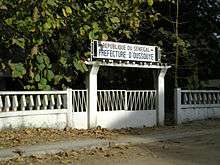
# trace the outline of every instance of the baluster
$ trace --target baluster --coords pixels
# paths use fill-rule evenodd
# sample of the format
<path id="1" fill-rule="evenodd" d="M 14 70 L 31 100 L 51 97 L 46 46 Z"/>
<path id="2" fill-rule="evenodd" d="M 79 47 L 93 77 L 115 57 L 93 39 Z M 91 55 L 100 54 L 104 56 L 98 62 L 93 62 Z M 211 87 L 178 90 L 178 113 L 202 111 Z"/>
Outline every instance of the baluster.
<path id="1" fill-rule="evenodd" d="M 51 95 L 50 98 L 50 109 L 53 110 L 55 105 L 55 100 L 54 95 Z"/>
<path id="2" fill-rule="evenodd" d="M 2 96 L 0 96 L 0 112 L 4 111 L 3 110 L 3 107 Z"/>
<path id="3" fill-rule="evenodd" d="M 36 110 L 40 110 L 41 104 L 41 100 L 40 95 L 37 95 L 36 100 Z"/>
<path id="4" fill-rule="evenodd" d="M 212 97 L 211 93 L 208 93 L 208 103 L 211 104 L 212 104 Z"/>
<path id="5" fill-rule="evenodd" d="M 200 92 L 198 96 L 199 96 L 198 100 L 199 98 L 198 103 L 201 104 L 202 104 L 203 98 L 202 99 L 202 94 Z"/>
<path id="6" fill-rule="evenodd" d="M 18 103 L 17 95 L 13 95 L 12 102 L 12 111 L 17 111 Z"/>
<path id="7" fill-rule="evenodd" d="M 193 103 L 196 104 L 197 104 L 198 100 L 198 93 L 194 93 L 193 96 Z"/>
<path id="8" fill-rule="evenodd" d="M 217 104 L 219 104 L 220 102 L 220 93 L 217 93 Z"/>
<path id="9" fill-rule="evenodd" d="M 22 95 L 21 98 L 21 111 L 25 111 L 25 109 L 27 105 L 25 95 Z"/>
<path id="10" fill-rule="evenodd" d="M 44 95 L 43 98 L 43 104 L 42 102 L 43 106 L 43 109 L 46 110 L 47 110 L 48 103 L 48 99 L 47 95 Z"/>
<path id="11" fill-rule="evenodd" d="M 193 104 L 193 100 L 192 93 L 189 93 L 189 104 Z"/>
<path id="12" fill-rule="evenodd" d="M 187 93 L 184 93 L 184 98 L 183 96 L 184 100 L 183 98 L 183 104 L 188 104 L 188 100 L 189 101 Z"/>
<path id="13" fill-rule="evenodd" d="M 213 100 L 212 104 L 216 104 L 217 103 L 217 99 L 216 94 L 218 93 L 213 93 Z"/>
<path id="14" fill-rule="evenodd" d="M 57 95 L 57 109 L 61 109 L 62 104 L 62 100 L 61 95 Z"/>
<path id="15" fill-rule="evenodd" d="M 6 112 L 8 112 L 9 111 L 11 106 L 10 98 L 7 94 L 7 96 L 5 96 L 5 106 L 4 107 Z"/>
<path id="16" fill-rule="evenodd" d="M 29 98 L 29 110 L 33 110 L 34 104 L 34 102 L 33 95 L 30 95 Z"/>
<path id="17" fill-rule="evenodd" d="M 207 104 L 207 93 L 203 93 L 203 104 Z"/>

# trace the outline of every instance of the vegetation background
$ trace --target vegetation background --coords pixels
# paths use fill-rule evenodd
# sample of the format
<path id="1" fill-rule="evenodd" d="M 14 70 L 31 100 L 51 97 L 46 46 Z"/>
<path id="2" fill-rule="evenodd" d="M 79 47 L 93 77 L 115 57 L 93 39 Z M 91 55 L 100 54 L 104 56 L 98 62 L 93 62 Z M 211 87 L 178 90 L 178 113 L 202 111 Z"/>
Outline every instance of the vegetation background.
<path id="1" fill-rule="evenodd" d="M 90 42 L 94 39 L 143 44 L 148 45 L 157 45 L 161 47 L 165 56 L 162 60 L 172 66 L 167 76 L 167 82 L 168 94 L 175 87 L 179 87 L 191 89 L 202 88 L 200 81 L 210 79 L 220 79 L 219 65 L 220 59 L 220 0 L 82 0 L 0 0 L 0 71 L 12 77 L 14 90 L 44 90 L 72 88 L 85 88 L 84 80 L 87 68 L 83 61 L 90 56 Z M 152 71 L 132 69 L 101 68 L 99 83 L 99 89 L 114 89 L 152 89 L 153 85 L 152 80 Z"/>

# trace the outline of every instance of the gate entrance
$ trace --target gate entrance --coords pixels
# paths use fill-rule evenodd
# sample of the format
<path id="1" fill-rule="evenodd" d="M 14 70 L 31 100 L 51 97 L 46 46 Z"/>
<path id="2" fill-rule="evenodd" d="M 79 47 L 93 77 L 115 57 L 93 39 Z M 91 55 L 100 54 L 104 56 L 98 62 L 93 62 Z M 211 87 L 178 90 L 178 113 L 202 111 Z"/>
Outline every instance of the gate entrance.
<path id="1" fill-rule="evenodd" d="M 165 112 L 164 111 L 164 78 L 168 68 L 171 67 L 160 62 L 160 52 L 158 47 L 141 45 L 129 44 L 112 42 L 102 41 L 92 41 L 92 54 L 91 59 L 85 62 L 85 64 L 89 65 L 89 73 L 87 78 L 88 98 L 88 127 L 91 128 L 96 127 L 99 125 L 103 127 L 111 127 L 116 122 L 115 118 L 117 118 L 117 121 L 124 121 L 125 125 L 129 127 L 129 122 L 138 122 L 137 126 L 144 126 L 146 121 L 155 120 L 154 125 L 164 125 Z M 100 66 L 115 67 L 124 67 L 148 69 L 155 69 L 155 86 L 158 88 L 154 91 L 141 91 L 111 90 L 97 90 L 97 76 Z M 153 111 L 146 111 L 150 109 Z M 109 126 L 109 122 L 111 125 Z"/>

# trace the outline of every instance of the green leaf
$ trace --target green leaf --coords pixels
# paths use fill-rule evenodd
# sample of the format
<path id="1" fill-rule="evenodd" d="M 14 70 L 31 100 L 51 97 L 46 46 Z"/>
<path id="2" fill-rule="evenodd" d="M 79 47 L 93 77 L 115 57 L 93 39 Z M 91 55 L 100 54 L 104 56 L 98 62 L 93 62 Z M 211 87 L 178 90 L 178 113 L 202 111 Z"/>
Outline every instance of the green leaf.
<path id="1" fill-rule="evenodd" d="M 67 17 L 68 16 L 65 9 L 62 9 L 62 10 L 64 17 Z"/>
<path id="2" fill-rule="evenodd" d="M 39 64 L 43 63 L 44 62 L 44 58 L 40 55 L 36 56 L 36 59 Z"/>
<path id="3" fill-rule="evenodd" d="M 69 76 L 64 76 L 64 79 L 68 82 L 70 83 L 71 81 L 71 77 Z"/>
<path id="4" fill-rule="evenodd" d="M 40 84 L 42 85 L 46 85 L 47 83 L 47 79 L 43 78 L 40 80 Z"/>
<path id="5" fill-rule="evenodd" d="M 86 63 L 81 62 L 82 68 L 83 68 L 83 72 L 88 71 L 88 69 L 86 65 L 84 64 Z"/>
<path id="6" fill-rule="evenodd" d="M 44 64 L 40 64 L 40 66 L 38 63 L 37 68 L 41 71 L 43 71 L 45 67 L 45 65 Z"/>
<path id="7" fill-rule="evenodd" d="M 72 10 L 69 6 L 65 6 L 66 13 L 69 15 L 72 14 Z"/>
<path id="8" fill-rule="evenodd" d="M 37 74 L 34 79 L 35 79 L 36 82 L 39 82 L 40 80 L 40 76 L 41 75 Z"/>
<path id="9" fill-rule="evenodd" d="M 45 55 L 43 58 L 46 65 L 48 66 L 50 64 L 50 60 L 48 56 Z"/>
<path id="10" fill-rule="evenodd" d="M 48 91 L 52 90 L 51 89 L 51 86 L 47 85 L 45 85 L 43 89 L 43 90 Z"/>
<path id="11" fill-rule="evenodd" d="M 115 23 L 120 23 L 120 19 L 117 17 L 113 17 L 109 19 L 112 21 L 110 22 Z"/>
<path id="12" fill-rule="evenodd" d="M 154 0 L 147 0 L 148 5 L 151 6 L 152 6 L 154 2 L 152 1 Z"/>
<path id="13" fill-rule="evenodd" d="M 33 11 L 33 15 L 32 16 L 34 21 L 37 21 L 38 20 L 40 16 L 39 15 L 39 11 L 37 7 L 35 7 Z"/>
<path id="14" fill-rule="evenodd" d="M 54 74 L 52 70 L 48 70 L 47 73 L 47 79 L 50 81 L 54 78 Z"/>
<path id="15" fill-rule="evenodd" d="M 55 75 L 54 78 L 54 85 L 57 85 L 63 77 L 64 76 L 59 75 Z"/>
<path id="16" fill-rule="evenodd" d="M 21 63 L 17 63 L 15 64 L 10 64 L 10 67 L 12 71 L 12 77 L 17 78 L 21 78 L 26 74 L 26 70 L 23 64 Z"/>
<path id="17" fill-rule="evenodd" d="M 5 23 L 10 26 L 11 24 L 12 26 L 12 23 L 14 19 L 15 18 L 9 18 L 5 20 Z"/>
<path id="18" fill-rule="evenodd" d="M 108 2 L 106 2 L 104 6 L 106 8 L 110 8 L 111 6 L 112 5 Z"/>
<path id="19" fill-rule="evenodd" d="M 59 62 L 63 65 L 65 65 L 67 62 L 67 58 L 65 57 L 60 57 Z"/>
<path id="20" fill-rule="evenodd" d="M 108 35 L 104 33 L 102 35 L 102 40 L 104 41 L 108 40 Z"/>
<path id="21" fill-rule="evenodd" d="M 12 44 L 15 44 L 22 48 L 24 48 L 25 44 L 25 39 L 23 38 L 16 38 L 18 39 L 13 38 L 12 40 Z"/>
<path id="22" fill-rule="evenodd" d="M 97 22 L 93 22 L 95 23 L 92 23 L 92 28 L 93 26 L 94 31 L 98 31 L 99 30 L 99 26 Z"/>
<path id="23" fill-rule="evenodd" d="M 91 40 L 98 39 L 98 35 L 95 33 L 97 32 L 91 31 L 89 33 L 89 39 Z"/>

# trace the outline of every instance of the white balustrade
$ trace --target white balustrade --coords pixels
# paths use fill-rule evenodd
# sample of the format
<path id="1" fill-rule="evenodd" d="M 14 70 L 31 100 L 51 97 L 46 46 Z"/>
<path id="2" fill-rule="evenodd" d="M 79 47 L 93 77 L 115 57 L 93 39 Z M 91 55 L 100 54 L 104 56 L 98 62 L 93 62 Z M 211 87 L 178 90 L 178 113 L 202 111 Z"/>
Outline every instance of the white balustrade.
<path id="1" fill-rule="evenodd" d="M 49 110 L 58 109 L 62 110 L 63 109 L 67 109 L 67 91 L 15 91 L 0 91 L 0 112 L 19 111 L 42 110 Z M 86 95 L 84 98 L 83 96 L 84 101 L 87 101 Z"/>
<path id="2" fill-rule="evenodd" d="M 175 92 L 175 117 L 176 123 L 180 124 L 180 123 L 188 121 L 189 121 L 212 118 L 219 118 L 220 100 L 220 90 L 181 90 L 179 87 Z"/>
<path id="3" fill-rule="evenodd" d="M 194 106 L 195 107 L 213 106 L 215 107 L 218 106 L 220 107 L 220 91 L 198 90 L 181 90 L 181 103 L 186 107 Z"/>

